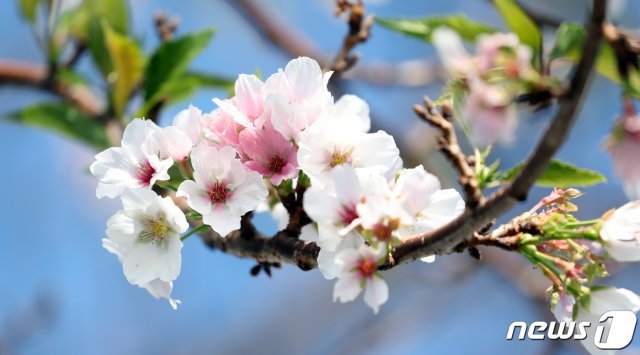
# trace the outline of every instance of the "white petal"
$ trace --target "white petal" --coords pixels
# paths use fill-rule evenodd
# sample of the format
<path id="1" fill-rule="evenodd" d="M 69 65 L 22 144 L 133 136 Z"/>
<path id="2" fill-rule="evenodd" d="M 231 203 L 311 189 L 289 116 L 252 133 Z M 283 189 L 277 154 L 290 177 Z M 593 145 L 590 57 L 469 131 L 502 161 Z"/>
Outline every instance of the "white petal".
<path id="1" fill-rule="evenodd" d="M 340 204 L 337 199 L 327 193 L 327 191 L 316 186 L 317 185 L 312 185 L 305 193 L 303 197 L 303 205 L 306 212 L 310 218 L 319 223 L 326 224 L 333 224 L 339 222 L 339 214 Z"/>
<path id="2" fill-rule="evenodd" d="M 374 313 L 378 313 L 380 305 L 384 304 L 388 300 L 389 292 L 388 287 L 385 281 L 376 275 L 373 277 L 367 280 L 364 296 L 364 300 L 367 305 L 373 309 Z"/>
<path id="3" fill-rule="evenodd" d="M 342 303 L 353 301 L 360 293 L 362 290 L 360 283 L 360 279 L 357 274 L 353 273 L 346 273 L 338 279 L 334 287 L 333 299 L 334 301 L 338 300 Z"/>
<path id="4" fill-rule="evenodd" d="M 623 288 L 606 288 L 608 289 L 599 290 L 591 293 L 591 299 L 589 311 L 591 313 L 599 316 L 608 311 L 617 310 L 629 310 L 637 313 L 640 309 L 640 297 L 631 291 Z"/>
<path id="5" fill-rule="evenodd" d="M 106 234 L 108 238 L 119 245 L 123 248 L 130 248 L 136 241 L 140 233 L 143 231 L 144 227 L 138 220 L 132 217 L 124 210 L 120 210 L 107 220 L 107 227 Z"/>
<path id="6" fill-rule="evenodd" d="M 420 259 L 422 261 L 428 263 L 433 263 L 435 260 L 435 255 L 429 255 L 431 256 L 424 257 Z"/>
<path id="7" fill-rule="evenodd" d="M 200 142 L 202 133 L 202 111 L 196 107 L 191 104 L 187 109 L 183 110 L 176 115 L 173 120 L 173 125 L 177 127 L 187 134 L 192 142 L 193 145 L 196 145 Z"/>
<path id="8" fill-rule="evenodd" d="M 246 171 L 246 178 L 242 183 L 242 184 L 233 189 L 231 197 L 227 202 L 227 205 L 232 213 L 240 215 L 253 210 L 259 206 L 268 196 L 268 191 L 264 182 L 260 174 L 252 171 Z"/>
<path id="9" fill-rule="evenodd" d="M 171 298 L 171 294 L 173 286 L 173 282 L 169 282 L 163 281 L 159 279 L 156 279 L 146 284 L 138 285 L 142 288 L 146 289 L 154 298 L 158 299 L 163 298 L 167 299 L 173 309 L 177 309 L 177 305 L 182 303 L 181 301 L 176 299 Z"/>
<path id="10" fill-rule="evenodd" d="M 187 198 L 188 205 L 196 211 L 204 215 L 210 213 L 212 208 L 211 200 L 202 186 L 191 180 L 184 180 L 180 185 L 177 192 L 175 196 Z"/>
<path id="11" fill-rule="evenodd" d="M 162 128 L 162 150 L 166 156 L 168 156 L 177 161 L 182 161 L 188 158 L 192 148 L 192 141 L 187 134 L 179 128 L 174 126 L 170 126 Z"/>
<path id="12" fill-rule="evenodd" d="M 219 234 L 223 237 L 227 236 L 231 232 L 240 228 L 241 215 L 232 214 L 226 207 L 222 206 L 221 207 L 217 207 L 211 210 L 211 212 L 203 215 L 203 222 L 206 224 L 211 226 L 213 230 Z"/>
<path id="13" fill-rule="evenodd" d="M 382 131 L 377 132 L 363 135 L 354 145 L 355 146 L 352 157 L 353 158 L 352 165 L 357 168 L 366 168 L 377 173 L 384 174 L 393 168 L 399 156 L 399 151 L 392 136 Z"/>
<path id="14" fill-rule="evenodd" d="M 354 128 L 363 132 L 369 132 L 371 121 L 369 114 L 369 106 L 364 100 L 354 95 L 344 95 L 334 103 L 335 115 L 340 122 L 340 124 Z"/>
<path id="15" fill-rule="evenodd" d="M 295 98 L 300 99 L 306 98 L 310 96 L 320 87 L 324 86 L 322 70 L 316 61 L 307 57 L 300 57 L 289 62 L 285 68 L 284 72 L 291 87 Z"/>
<path id="16" fill-rule="evenodd" d="M 181 256 L 180 251 L 182 247 L 182 242 L 177 234 L 165 236 L 166 240 L 158 244 L 155 242 L 139 242 L 134 245 L 125 257 L 123 261 L 123 267 L 125 275 L 130 283 L 139 285 L 147 283 L 157 278 L 163 281 L 171 281 L 176 279 L 180 272 L 181 264 Z"/>

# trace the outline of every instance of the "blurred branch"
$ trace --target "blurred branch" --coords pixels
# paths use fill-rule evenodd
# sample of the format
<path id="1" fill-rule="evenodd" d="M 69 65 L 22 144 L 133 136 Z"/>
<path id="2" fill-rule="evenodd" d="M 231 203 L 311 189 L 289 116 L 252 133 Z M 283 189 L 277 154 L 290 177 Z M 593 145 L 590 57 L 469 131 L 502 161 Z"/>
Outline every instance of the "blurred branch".
<path id="1" fill-rule="evenodd" d="M 330 56 L 322 53 L 312 41 L 275 14 L 260 2 L 248 0 L 225 0 L 264 40 L 292 57 L 305 56 L 316 59 L 324 67 L 331 67 L 331 62 Z M 438 69 L 439 65 L 434 62 L 414 60 L 396 63 L 362 63 L 344 75 L 354 79 L 366 81 L 379 85 L 389 85 L 422 86 L 427 85 L 440 78 Z"/>
<path id="2" fill-rule="evenodd" d="M 51 93 L 74 105 L 89 117 L 96 119 L 101 119 L 103 115 L 103 109 L 101 100 L 94 96 L 88 88 L 81 86 L 68 85 L 60 81 L 46 66 L 42 65 L 23 62 L 16 62 L 0 60 L 0 86 L 11 85 L 34 88 Z"/>

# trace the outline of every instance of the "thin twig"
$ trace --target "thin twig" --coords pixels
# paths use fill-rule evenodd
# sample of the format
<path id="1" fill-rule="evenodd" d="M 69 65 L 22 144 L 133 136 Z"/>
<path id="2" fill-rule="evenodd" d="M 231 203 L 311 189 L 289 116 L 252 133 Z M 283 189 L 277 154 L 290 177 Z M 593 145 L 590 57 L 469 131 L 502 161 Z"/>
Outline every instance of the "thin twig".
<path id="1" fill-rule="evenodd" d="M 365 8 L 361 0 L 354 3 L 344 0 L 337 0 L 337 16 L 344 12 L 348 12 L 348 31 L 343 40 L 342 46 L 336 57 L 328 69 L 334 72 L 333 77 L 338 77 L 343 73 L 353 67 L 359 59 L 359 54 L 351 54 L 351 51 L 359 44 L 366 42 L 371 35 L 370 31 L 374 21 L 373 15 L 365 16 Z"/>
<path id="2" fill-rule="evenodd" d="M 458 143 L 453 122 L 449 119 L 451 115 L 451 109 L 447 106 L 442 107 L 443 112 L 442 114 L 435 109 L 432 102 L 426 97 L 424 99 L 424 106 L 416 105 L 413 108 L 417 115 L 434 127 L 440 130 L 441 134 L 438 138 L 438 144 L 439 148 L 445 156 L 452 164 L 459 176 L 458 180 L 464 191 L 466 196 L 466 204 L 470 209 L 482 203 L 483 194 L 477 181 L 475 171 L 469 164 Z"/>

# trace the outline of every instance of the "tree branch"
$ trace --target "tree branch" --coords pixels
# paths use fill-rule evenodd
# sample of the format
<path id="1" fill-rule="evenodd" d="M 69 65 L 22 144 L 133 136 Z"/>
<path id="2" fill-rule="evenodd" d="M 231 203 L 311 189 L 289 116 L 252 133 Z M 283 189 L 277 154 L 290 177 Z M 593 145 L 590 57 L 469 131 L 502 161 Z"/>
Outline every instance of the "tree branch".
<path id="1" fill-rule="evenodd" d="M 469 164 L 466 157 L 458 144 L 455 128 L 451 119 L 452 114 L 449 106 L 442 106 L 442 115 L 435 110 L 431 101 L 425 97 L 424 100 L 424 106 L 416 105 L 413 108 L 417 115 L 431 125 L 439 130 L 442 134 L 438 138 L 438 145 L 440 150 L 451 163 L 458 173 L 459 178 L 458 180 L 464 191 L 466 196 L 466 205 L 471 208 L 475 207 L 482 202 L 483 194 L 477 182 L 475 171 Z"/>
<path id="2" fill-rule="evenodd" d="M 349 29 L 344 38 L 342 46 L 338 54 L 328 69 L 334 71 L 334 77 L 338 77 L 343 73 L 353 67 L 359 59 L 359 54 L 352 55 L 351 52 L 358 44 L 366 42 L 370 36 L 370 30 L 374 22 L 374 17 L 371 15 L 365 16 L 366 9 L 360 0 L 353 4 L 346 0 L 336 0 L 337 11 L 336 14 L 339 15 L 344 12 L 348 11 L 348 25 Z"/>
<path id="3" fill-rule="evenodd" d="M 29 63 L 15 62 L 0 60 L 0 86 L 7 85 L 13 85 L 33 88 L 48 92 L 56 95 L 80 109 L 84 114 L 91 118 L 98 119 L 102 117 L 104 111 L 101 100 L 95 97 L 87 87 L 68 85 L 61 82 L 52 74 L 46 66 L 42 65 Z"/>
<path id="4" fill-rule="evenodd" d="M 474 207 L 468 205 L 463 213 L 452 221 L 436 230 L 406 239 L 392 253 L 381 269 L 388 269 L 429 255 L 450 253 L 479 245 L 490 245 L 510 249 L 516 248 L 514 239 L 509 239 L 521 226 L 507 225 L 499 227 L 493 232 L 487 235 L 481 235 L 477 232 L 496 218 L 506 212 L 518 202 L 526 199 L 529 190 L 537 178 L 544 170 L 555 153 L 566 139 L 573 124 L 595 62 L 602 35 L 602 25 L 605 15 L 606 0 L 596 0 L 588 25 L 588 39 L 583 45 L 582 58 L 574 70 L 568 91 L 562 98 L 557 113 L 537 146 L 513 181 Z M 301 241 L 287 236 L 285 231 L 279 232 L 269 239 L 258 232 L 252 225 L 244 223 L 242 230 L 233 232 L 224 238 L 209 230 L 201 236 L 209 246 L 239 257 L 255 259 L 260 262 L 285 262 L 298 265 L 301 269 L 306 270 L 316 267 L 319 248 L 315 243 Z M 424 115 L 425 119 L 435 121 L 432 115 Z M 456 153 L 452 157 L 458 161 L 461 157 Z M 418 108 L 418 115 L 423 115 Z M 467 168 L 462 165 L 464 172 Z"/>
<path id="5" fill-rule="evenodd" d="M 292 57 L 304 56 L 316 59 L 324 67 L 329 67 L 331 63 L 330 56 L 321 52 L 311 40 L 276 16 L 258 2 L 247 0 L 226 0 L 227 4 L 245 19 L 246 23 L 252 27 L 263 39 Z M 387 85 L 422 86 L 427 85 L 437 79 L 442 79 L 438 62 L 420 61 L 413 60 L 399 63 L 364 63 L 351 69 L 348 74 L 349 78 L 367 81 L 379 85 Z"/>
<path id="6" fill-rule="evenodd" d="M 241 225 L 241 229 L 232 232 L 225 237 L 220 236 L 219 234 L 210 229 L 200 235 L 207 246 L 213 249 L 218 249 L 226 253 L 237 257 L 253 259 L 262 263 L 272 263 L 283 262 L 296 265 L 301 269 L 307 271 L 317 267 L 317 257 L 320 249 L 315 243 L 299 240 L 290 236 L 286 229 L 277 233 L 272 237 L 268 237 L 257 231 L 249 221 L 244 221 Z M 191 222 L 196 226 L 202 223 L 201 222 Z"/>
<path id="7" fill-rule="evenodd" d="M 560 106 L 552 122 L 543 135 L 541 140 L 512 183 L 507 185 L 495 193 L 483 203 L 476 208 L 467 208 L 458 218 L 436 230 L 407 239 L 398 247 L 394 251 L 389 263 L 382 268 L 388 268 L 430 255 L 454 252 L 455 247 L 472 237 L 475 231 L 487 224 L 491 219 L 501 215 L 518 202 L 526 199 L 529 189 L 544 170 L 553 156 L 566 139 L 573 124 L 595 62 L 602 36 L 602 25 L 605 17 L 606 7 L 606 0 L 595 0 L 588 26 L 588 35 L 583 47 L 581 59 L 574 71 L 568 91 L 562 99 Z"/>

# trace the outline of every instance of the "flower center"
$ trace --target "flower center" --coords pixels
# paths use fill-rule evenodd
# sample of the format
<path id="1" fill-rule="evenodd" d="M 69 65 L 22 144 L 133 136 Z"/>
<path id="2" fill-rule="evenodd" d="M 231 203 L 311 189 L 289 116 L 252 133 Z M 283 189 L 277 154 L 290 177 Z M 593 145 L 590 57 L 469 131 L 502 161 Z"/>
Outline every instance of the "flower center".
<path id="1" fill-rule="evenodd" d="M 268 169 L 273 172 L 277 173 L 281 172 L 285 164 L 283 159 L 278 156 L 274 155 L 271 159 L 270 163 L 268 165 Z"/>
<path id="2" fill-rule="evenodd" d="M 358 270 L 362 278 L 370 278 L 376 273 L 377 269 L 376 261 L 374 259 L 368 258 L 366 259 L 360 260 L 360 262 L 358 266 Z"/>
<path id="3" fill-rule="evenodd" d="M 211 186 L 208 191 L 208 195 L 212 202 L 215 203 L 223 203 L 226 201 L 228 192 L 226 184 L 218 182 L 217 182 Z"/>
<path id="4" fill-rule="evenodd" d="M 339 214 L 341 219 L 345 226 L 346 225 L 350 225 L 355 219 L 359 217 L 358 213 L 357 213 L 355 205 L 350 205 L 352 206 L 343 206 L 343 207 Z"/>
<path id="5" fill-rule="evenodd" d="M 146 186 L 150 185 L 151 180 L 156 171 L 151 165 L 148 161 L 143 161 L 138 167 L 136 173 L 136 177 L 140 183 L 144 186 Z"/>
<path id="6" fill-rule="evenodd" d="M 345 150 L 347 151 L 342 151 L 339 149 L 335 149 L 331 156 L 329 163 L 329 164 L 331 168 L 344 164 L 351 164 L 352 160 L 351 156 L 353 149 L 353 148 L 349 149 Z"/>
<path id="7" fill-rule="evenodd" d="M 386 217 L 385 220 L 380 222 L 373 226 L 372 231 L 374 235 L 379 241 L 386 242 L 391 240 L 393 231 L 399 228 L 400 224 L 400 221 L 396 219 L 392 219 L 386 220 Z"/>
<path id="8" fill-rule="evenodd" d="M 167 235 L 169 231 L 169 227 L 160 219 L 148 219 L 144 225 L 144 229 L 139 236 L 139 240 L 143 242 L 159 242 L 163 240 Z"/>

